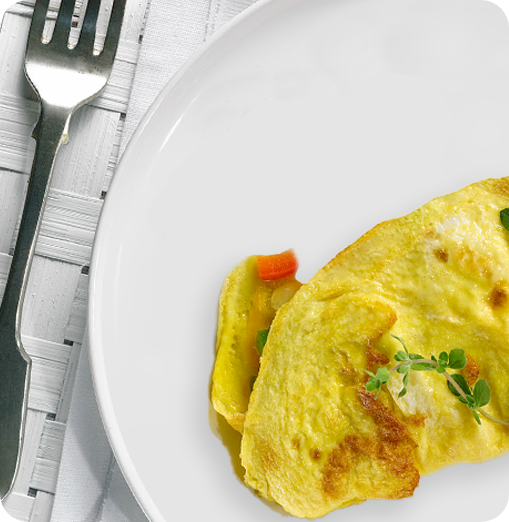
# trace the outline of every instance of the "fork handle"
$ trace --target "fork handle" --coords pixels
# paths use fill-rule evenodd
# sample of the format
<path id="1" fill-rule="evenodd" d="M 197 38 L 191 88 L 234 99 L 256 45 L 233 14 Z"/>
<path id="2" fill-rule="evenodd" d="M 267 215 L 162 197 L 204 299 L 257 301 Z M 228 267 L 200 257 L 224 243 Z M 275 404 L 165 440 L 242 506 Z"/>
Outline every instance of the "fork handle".
<path id="1" fill-rule="evenodd" d="M 11 334 L 20 340 L 20 333 L 22 305 L 43 213 L 48 193 L 54 165 L 57 152 L 61 144 L 71 115 L 71 111 L 53 106 L 42 102 L 40 116 L 34 132 L 36 143 L 35 152 L 17 239 L 3 298 L 0 307 L 0 331 L 2 335 Z M 25 360 L 29 359 L 26 353 L 21 353 Z M 19 341 L 18 346 L 24 351 Z"/>

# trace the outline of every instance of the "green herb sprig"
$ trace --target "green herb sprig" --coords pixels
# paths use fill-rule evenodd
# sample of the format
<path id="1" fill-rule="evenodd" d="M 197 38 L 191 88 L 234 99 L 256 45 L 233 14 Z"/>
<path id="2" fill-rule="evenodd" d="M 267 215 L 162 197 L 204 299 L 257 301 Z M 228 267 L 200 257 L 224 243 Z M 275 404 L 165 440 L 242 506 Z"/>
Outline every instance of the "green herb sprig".
<path id="1" fill-rule="evenodd" d="M 398 398 L 404 397 L 407 393 L 410 371 L 435 371 L 446 378 L 449 390 L 464 404 L 470 409 L 477 423 L 481 424 L 479 414 L 498 424 L 509 425 L 508 421 L 497 419 L 483 409 L 489 402 L 491 395 L 488 383 L 482 379 L 476 382 L 475 386 L 471 388 L 462 374 L 458 373 L 451 374 L 446 370 L 461 370 L 467 365 L 467 359 L 463 349 L 454 349 L 449 352 L 442 351 L 438 357 L 432 356 L 428 359 L 419 354 L 410 353 L 404 341 L 399 337 L 391 334 L 402 346 L 403 350 L 398 350 L 394 358 L 399 364 L 390 369 L 383 367 L 379 368 L 375 374 L 367 370 L 363 370 L 368 374 L 369 378 L 365 386 L 366 390 L 370 392 L 376 392 L 375 398 L 377 398 L 382 386 L 388 383 L 393 372 L 397 372 L 403 375 L 403 387 L 399 393 Z"/>

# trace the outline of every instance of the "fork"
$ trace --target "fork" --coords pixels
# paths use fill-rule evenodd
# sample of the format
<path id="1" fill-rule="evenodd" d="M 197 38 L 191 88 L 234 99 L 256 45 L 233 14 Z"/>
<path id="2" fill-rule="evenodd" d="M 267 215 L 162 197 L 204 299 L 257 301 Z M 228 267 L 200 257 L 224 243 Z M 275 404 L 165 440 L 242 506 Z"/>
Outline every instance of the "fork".
<path id="1" fill-rule="evenodd" d="M 110 75 L 118 46 L 120 31 L 124 15 L 126 0 L 114 0 L 102 53 L 93 51 L 101 0 L 88 0 L 78 43 L 71 49 L 68 43 L 76 0 L 62 0 L 52 37 L 48 44 L 42 41 L 49 0 L 36 0 L 25 55 L 25 74 L 39 97 L 41 107 L 39 119 L 32 134 L 36 141 L 36 147 L 17 239 L 8 278 L 0 308 L 0 500 L 4 499 L 11 489 L 18 469 L 26 415 L 28 392 L 30 384 L 31 360 L 22 345 L 20 331 L 23 300 L 56 156 L 60 145 L 66 142 L 70 119 L 76 109 L 92 99 L 103 90 Z"/>

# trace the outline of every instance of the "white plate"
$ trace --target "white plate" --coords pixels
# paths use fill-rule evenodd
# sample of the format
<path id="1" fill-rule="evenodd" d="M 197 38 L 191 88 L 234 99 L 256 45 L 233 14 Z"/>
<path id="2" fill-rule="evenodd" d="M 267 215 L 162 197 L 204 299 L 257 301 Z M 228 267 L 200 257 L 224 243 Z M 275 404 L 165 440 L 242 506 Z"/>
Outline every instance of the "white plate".
<path id="1" fill-rule="evenodd" d="M 276 0 L 260 2 L 236 19 L 187 64 L 156 101 L 126 151 L 107 198 L 95 246 L 91 278 L 90 329 L 93 372 L 101 411 L 117 458 L 140 503 L 154 522 L 176 520 L 263 521 L 280 520 L 281 513 L 260 500 L 236 478 L 229 453 L 217 432 L 215 416 L 209 413 L 209 380 L 213 364 L 217 301 L 223 278 L 236 263 L 251 253 L 274 253 L 293 247 L 301 260 L 300 279 L 305 280 L 344 247 L 380 221 L 409 212 L 432 198 L 489 176 L 500 176 L 509 173 L 509 32 L 505 15 L 493 4 L 476 0 Z M 508 502 L 507 457 L 481 465 L 461 465 L 423 479 L 413 498 L 400 501 L 373 501 L 330 514 L 327 520 L 360 521 L 376 516 L 380 520 L 428 520 L 430 509 L 443 519 L 490 520 L 502 511 Z"/>

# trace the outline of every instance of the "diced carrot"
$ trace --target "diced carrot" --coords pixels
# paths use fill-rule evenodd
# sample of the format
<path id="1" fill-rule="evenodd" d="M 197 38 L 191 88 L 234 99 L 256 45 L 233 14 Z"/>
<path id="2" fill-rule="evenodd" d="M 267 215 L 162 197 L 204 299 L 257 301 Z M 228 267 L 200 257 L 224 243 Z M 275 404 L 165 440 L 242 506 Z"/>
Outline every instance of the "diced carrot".
<path id="1" fill-rule="evenodd" d="M 291 249 L 279 254 L 263 256 L 264 255 L 257 256 L 257 262 L 260 278 L 266 280 L 276 280 L 296 273 L 298 266 L 297 258 Z"/>

